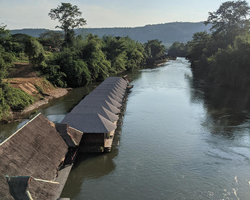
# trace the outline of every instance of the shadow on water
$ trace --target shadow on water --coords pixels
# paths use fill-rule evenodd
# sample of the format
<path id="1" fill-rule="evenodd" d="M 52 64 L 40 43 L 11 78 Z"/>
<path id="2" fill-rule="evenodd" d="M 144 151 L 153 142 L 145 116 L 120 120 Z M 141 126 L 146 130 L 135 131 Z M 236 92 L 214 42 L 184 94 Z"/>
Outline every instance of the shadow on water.
<path id="1" fill-rule="evenodd" d="M 114 171 L 116 167 L 116 165 L 113 160 L 118 154 L 118 149 L 114 144 L 115 143 L 119 142 L 120 138 L 120 136 L 119 135 L 115 135 L 112 150 L 110 153 L 84 153 L 78 154 L 77 158 L 72 169 L 70 173 L 70 175 L 67 181 L 62 194 L 61 193 L 61 197 L 68 197 L 73 198 L 78 196 L 82 189 L 82 184 L 84 181 L 92 179 L 92 180 L 96 180 L 108 175 Z"/>
<path id="2" fill-rule="evenodd" d="M 246 123 L 249 122 L 250 116 L 250 105 L 249 92 L 232 89 L 210 85 L 208 85 L 201 81 L 189 76 L 186 76 L 190 86 L 190 99 L 191 103 L 196 104 L 202 104 L 206 112 L 206 118 L 202 125 L 209 129 L 211 133 L 224 135 L 233 138 L 235 131 L 240 128 L 249 128 Z"/>

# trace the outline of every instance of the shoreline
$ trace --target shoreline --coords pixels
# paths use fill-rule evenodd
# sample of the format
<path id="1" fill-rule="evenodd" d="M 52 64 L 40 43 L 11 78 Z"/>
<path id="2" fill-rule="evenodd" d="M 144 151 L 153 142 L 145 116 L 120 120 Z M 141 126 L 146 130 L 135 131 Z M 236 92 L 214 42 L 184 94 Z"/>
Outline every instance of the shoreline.
<path id="1" fill-rule="evenodd" d="M 32 111 L 34 111 L 39 108 L 47 104 L 53 99 L 59 98 L 64 96 L 69 93 L 67 92 L 70 90 L 72 90 L 72 88 L 58 88 L 54 90 L 53 90 L 47 94 L 49 96 L 47 96 L 42 100 L 40 100 L 27 107 L 23 110 L 19 112 L 15 112 L 11 111 L 9 116 L 4 119 L 1 120 L 2 123 L 10 123 L 16 121 L 18 121 L 22 119 L 27 118 L 31 115 Z"/>

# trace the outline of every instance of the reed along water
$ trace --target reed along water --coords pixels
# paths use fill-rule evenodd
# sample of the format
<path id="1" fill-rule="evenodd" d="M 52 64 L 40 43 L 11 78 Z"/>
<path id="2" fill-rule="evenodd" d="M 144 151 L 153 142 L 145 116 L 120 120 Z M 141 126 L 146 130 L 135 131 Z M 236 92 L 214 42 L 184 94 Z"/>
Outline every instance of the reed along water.
<path id="1" fill-rule="evenodd" d="M 120 135 L 116 135 L 112 152 L 104 154 L 87 154 L 79 156 L 66 184 L 62 197 L 69 197 L 73 200 L 92 199 L 131 199 L 135 200 L 142 199 L 174 199 L 179 200 L 186 199 L 190 200 L 211 199 L 217 200 L 222 199 L 250 200 L 250 100 L 247 93 L 204 84 L 203 82 L 193 79 L 190 66 L 187 60 L 180 58 L 174 61 L 169 61 L 166 65 L 152 69 L 145 69 L 130 75 L 135 79 L 132 83 L 134 87 L 128 99 L 127 106 Z"/>

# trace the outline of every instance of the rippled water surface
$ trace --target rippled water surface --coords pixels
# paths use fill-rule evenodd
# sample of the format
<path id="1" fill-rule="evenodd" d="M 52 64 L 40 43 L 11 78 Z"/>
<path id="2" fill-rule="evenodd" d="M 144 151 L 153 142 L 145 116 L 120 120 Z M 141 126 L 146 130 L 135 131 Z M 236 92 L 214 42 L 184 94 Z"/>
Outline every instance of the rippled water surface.
<path id="1" fill-rule="evenodd" d="M 145 69 L 135 74 L 131 74 L 134 86 L 128 100 L 127 108 L 121 129 L 121 134 L 116 136 L 112 152 L 107 154 L 91 154 L 79 156 L 71 173 L 63 193 L 62 197 L 69 197 L 73 200 L 92 199 L 170 199 L 188 199 L 192 200 L 201 199 L 239 199 L 246 200 L 250 199 L 250 131 L 250 105 L 247 93 L 204 85 L 202 82 L 193 79 L 188 61 L 180 58 L 175 61 L 170 61 L 164 66 L 153 69 Z"/>
<path id="2" fill-rule="evenodd" d="M 120 135 L 116 135 L 112 152 L 105 154 L 87 154 L 79 156 L 66 184 L 62 197 L 69 197 L 73 200 L 127 199 L 134 200 L 145 199 L 182 200 L 215 199 L 250 200 L 250 101 L 248 93 L 206 85 L 200 81 L 193 79 L 188 61 L 179 58 L 175 61 L 170 61 L 164 66 L 153 69 L 146 69 L 130 74 L 133 79 L 134 87 L 129 97 L 126 110 Z M 54 122 L 60 122 L 69 111 L 87 94 L 96 86 L 92 85 L 87 87 L 79 88 L 72 91 L 67 96 L 51 101 L 50 104 L 37 110 Z M 0 143 L 29 120 L 22 121 L 0 126 Z"/>

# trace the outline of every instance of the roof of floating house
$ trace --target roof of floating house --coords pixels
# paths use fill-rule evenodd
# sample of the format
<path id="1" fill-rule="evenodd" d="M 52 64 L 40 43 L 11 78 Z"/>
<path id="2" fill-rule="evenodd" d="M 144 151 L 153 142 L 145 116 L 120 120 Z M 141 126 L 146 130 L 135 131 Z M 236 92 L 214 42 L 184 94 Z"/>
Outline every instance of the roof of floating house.
<path id="1" fill-rule="evenodd" d="M 10 190 L 11 194 L 14 199 L 26 200 L 37 199 L 35 200 L 42 199 L 53 199 L 56 192 L 59 187 L 59 183 L 55 182 L 47 181 L 39 179 L 36 179 L 32 177 L 28 176 L 14 176 L 12 177 L 6 177 Z"/>
<path id="2" fill-rule="evenodd" d="M 124 82 L 121 80 L 106 80 L 102 82 L 105 84 L 107 83 L 118 84 L 123 86 L 127 86 L 127 82 L 126 81 Z"/>
<path id="3" fill-rule="evenodd" d="M 118 77 L 109 77 L 105 79 L 104 82 L 119 82 L 123 84 L 127 84 L 128 82 L 122 78 Z"/>
<path id="4" fill-rule="evenodd" d="M 122 99 L 124 97 L 124 93 L 123 95 L 121 94 L 120 94 L 114 90 L 112 89 L 106 88 L 108 89 L 99 88 L 95 88 L 92 92 L 94 93 L 100 91 L 106 92 L 104 91 L 109 92 L 111 92 L 118 97 Z"/>
<path id="5" fill-rule="evenodd" d="M 125 92 L 125 90 L 119 89 L 118 90 L 115 86 L 107 85 L 100 85 L 96 88 L 94 89 L 97 90 L 103 90 L 107 89 L 108 90 L 112 90 L 117 93 L 123 96 L 124 96 Z"/>
<path id="6" fill-rule="evenodd" d="M 101 107 L 102 106 L 104 107 L 113 113 L 116 114 L 120 113 L 120 110 L 111 104 L 109 103 L 105 100 L 88 100 L 83 99 L 77 106 L 91 106 L 96 105 Z"/>
<path id="7" fill-rule="evenodd" d="M 66 124 L 56 124 L 56 128 L 57 130 L 60 134 L 66 143 L 69 147 L 75 147 L 79 145 L 83 134 L 82 132 L 71 127 L 70 127 Z"/>
<path id="8" fill-rule="evenodd" d="M 103 85 L 110 85 L 114 86 L 123 90 L 126 90 L 127 86 L 128 85 L 124 85 L 116 82 L 117 83 L 107 82 L 103 82 L 98 86 Z"/>
<path id="9" fill-rule="evenodd" d="M 120 81 L 127 82 L 127 81 L 120 77 L 108 77 L 103 81 Z"/>
<path id="10" fill-rule="evenodd" d="M 89 95 L 103 96 L 104 95 L 109 96 L 115 100 L 120 103 L 122 102 L 122 98 L 119 97 L 113 93 L 106 90 L 95 90 L 97 91 L 93 90 L 90 94 L 89 92 Z"/>
<path id="11" fill-rule="evenodd" d="M 66 116 L 62 121 L 61 123 L 66 124 L 67 124 L 72 127 L 83 132 L 84 133 L 107 133 L 112 131 L 116 129 L 116 125 L 110 121 L 99 114 L 95 113 L 70 113 L 66 115 Z"/>
<path id="12" fill-rule="evenodd" d="M 89 95 L 88 95 L 83 99 L 88 100 L 94 100 L 92 99 L 97 100 L 105 100 L 110 103 L 114 106 L 118 108 L 120 108 L 122 105 L 115 100 L 109 96 L 106 95 L 100 96 L 101 95 L 97 96 L 95 94 L 91 94 Z"/>
<path id="13" fill-rule="evenodd" d="M 118 121 L 119 117 L 105 108 L 101 106 L 77 106 L 69 113 L 97 113 L 101 115 L 105 118 L 112 122 L 114 122 Z"/>
<path id="14" fill-rule="evenodd" d="M 58 132 L 56 131 L 54 123 L 53 123 L 46 119 L 43 115 L 39 114 L 2 143 L 0 145 L 0 196 L 4 199 L 11 199 L 9 191 L 9 187 L 5 177 L 6 175 L 11 176 L 31 176 L 35 177 L 39 179 L 49 180 L 53 180 L 55 177 L 56 170 L 59 165 L 64 158 L 68 150 L 68 147 Z"/>
<path id="15" fill-rule="evenodd" d="M 103 82 L 97 87 L 102 86 L 113 86 L 121 90 L 125 91 L 127 86 L 117 83 Z"/>

